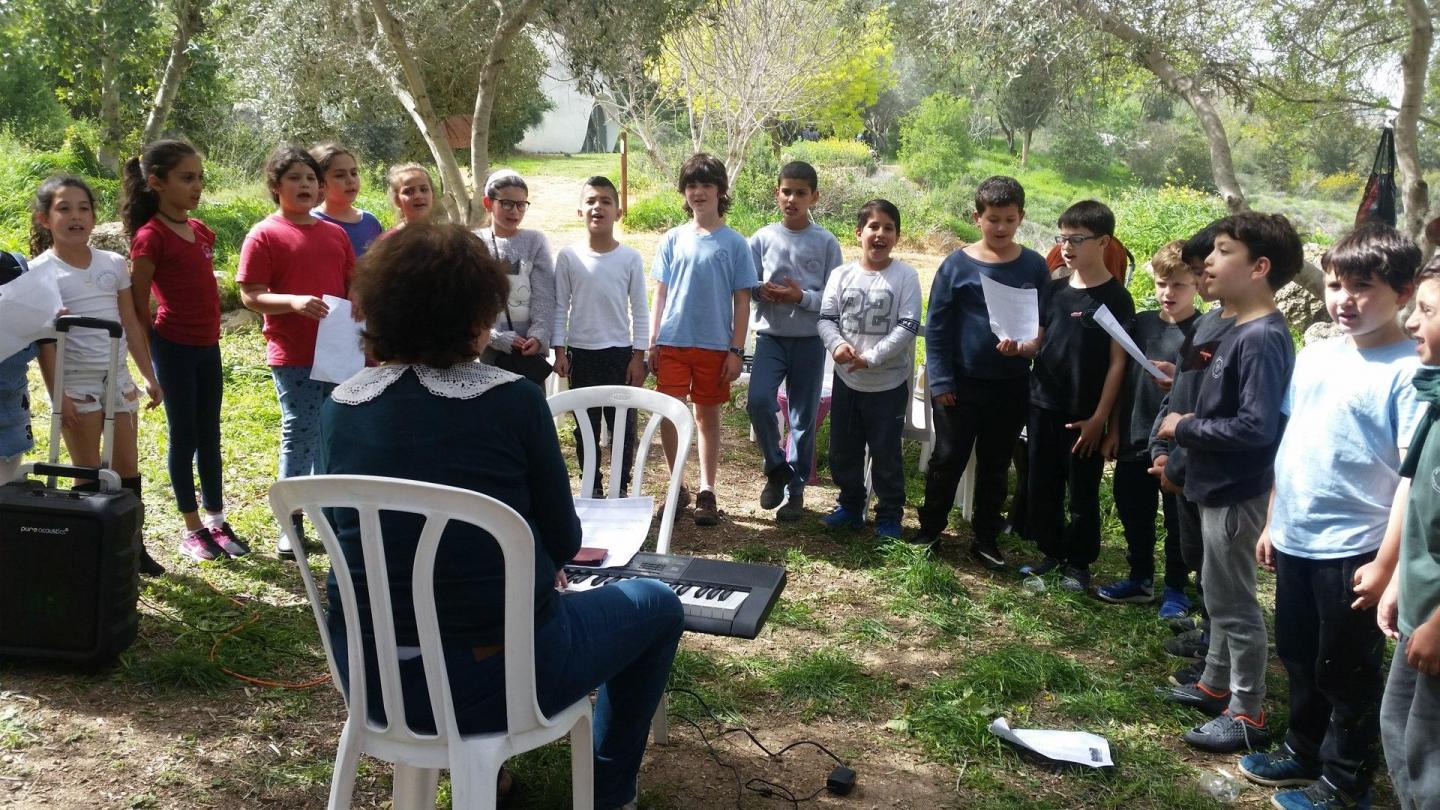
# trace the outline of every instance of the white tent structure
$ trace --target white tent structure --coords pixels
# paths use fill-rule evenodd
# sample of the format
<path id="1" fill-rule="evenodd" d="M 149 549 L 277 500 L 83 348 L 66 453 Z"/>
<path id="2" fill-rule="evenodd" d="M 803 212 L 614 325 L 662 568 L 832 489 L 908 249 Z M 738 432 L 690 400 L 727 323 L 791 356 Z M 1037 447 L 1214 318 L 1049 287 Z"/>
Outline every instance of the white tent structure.
<path id="1" fill-rule="evenodd" d="M 548 66 L 540 81 L 541 90 L 554 106 L 546 113 L 539 124 L 527 130 L 517 147 L 520 151 L 540 153 L 612 152 L 620 131 L 620 126 L 608 116 L 592 96 L 582 91 L 573 77 L 566 71 L 553 44 L 542 39 L 535 42 L 547 59 Z"/>

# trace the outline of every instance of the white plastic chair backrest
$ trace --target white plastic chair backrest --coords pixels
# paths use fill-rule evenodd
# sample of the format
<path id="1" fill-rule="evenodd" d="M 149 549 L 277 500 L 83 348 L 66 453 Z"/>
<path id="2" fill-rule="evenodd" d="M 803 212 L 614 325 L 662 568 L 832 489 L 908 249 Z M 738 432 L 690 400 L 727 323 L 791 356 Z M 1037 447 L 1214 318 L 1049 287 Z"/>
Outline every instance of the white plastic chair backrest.
<path id="1" fill-rule="evenodd" d="M 303 554 L 296 558 L 314 612 L 333 681 L 346 701 L 351 726 L 365 728 L 368 735 L 403 745 L 447 745 L 460 742 L 442 648 L 434 592 L 434 570 L 439 541 L 446 526 L 452 522 L 476 526 L 493 536 L 504 558 L 504 627 L 507 733 L 515 736 L 548 724 L 536 699 L 533 645 L 534 601 L 534 540 L 527 523 L 517 512 L 498 500 L 470 490 L 397 478 L 321 475 L 276 481 L 270 492 L 271 507 L 294 548 L 302 548 L 289 516 L 303 509 L 332 562 L 345 619 L 348 650 L 349 690 L 343 690 L 316 581 Z M 419 640 L 437 734 L 412 733 L 406 721 L 400 685 L 398 653 L 380 520 L 382 512 L 411 513 L 423 517 L 413 568 L 412 589 Z M 335 534 L 322 509 L 357 509 L 366 579 L 387 726 L 379 726 L 368 717 L 364 652 L 355 586 Z"/>
<path id="2" fill-rule="evenodd" d="M 640 419 L 633 411 L 647 411 L 651 416 L 637 438 L 630 492 L 639 494 L 642 488 L 648 455 L 655 435 L 665 419 L 673 423 L 677 434 L 677 459 L 671 474 L 657 538 L 656 552 L 663 554 L 668 552 L 685 462 L 694 436 L 694 419 L 688 406 L 682 400 L 648 389 L 631 386 L 607 385 L 565 390 L 547 398 L 553 418 L 574 412 L 585 453 L 579 492 L 583 495 L 593 491 L 598 455 L 598 441 L 586 412 L 590 408 L 616 408 L 615 424 L 611 434 L 611 456 L 606 495 L 610 498 L 618 497 L 623 463 L 623 438 L 630 419 Z"/>
<path id="3" fill-rule="evenodd" d="M 916 373 L 907 410 L 905 423 L 902 429 L 902 438 L 918 441 L 924 444 L 933 443 L 934 433 L 926 365 L 921 363 Z"/>

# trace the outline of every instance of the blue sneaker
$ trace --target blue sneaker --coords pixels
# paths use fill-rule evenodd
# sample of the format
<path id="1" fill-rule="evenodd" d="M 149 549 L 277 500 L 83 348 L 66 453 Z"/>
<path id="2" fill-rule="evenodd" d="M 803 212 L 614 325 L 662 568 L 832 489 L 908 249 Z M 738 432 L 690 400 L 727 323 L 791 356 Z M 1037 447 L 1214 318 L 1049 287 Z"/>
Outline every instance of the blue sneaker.
<path id="1" fill-rule="evenodd" d="M 893 519 L 877 520 L 874 534 L 878 537 L 890 539 L 901 539 L 903 534 L 901 521 Z"/>
<path id="2" fill-rule="evenodd" d="M 1251 753 L 1241 758 L 1239 768 L 1242 774 L 1252 782 L 1271 787 L 1302 787 L 1310 785 L 1321 777 L 1321 768 L 1319 762 L 1307 762 L 1299 758 L 1287 744 L 1271 752 Z"/>
<path id="3" fill-rule="evenodd" d="M 1327 778 L 1322 777 L 1303 789 L 1281 792 L 1272 797 L 1271 805 L 1280 810 L 1370 810 L 1371 798 L 1369 791 L 1358 797 L 1352 797 L 1334 786 Z"/>
<path id="4" fill-rule="evenodd" d="M 1188 597 L 1184 592 L 1166 587 L 1163 592 L 1162 602 L 1159 611 L 1159 617 L 1163 620 L 1179 619 L 1185 617 L 1189 612 L 1192 606 Z"/>
<path id="5" fill-rule="evenodd" d="M 1146 604 L 1154 600 L 1153 581 L 1148 579 L 1126 579 L 1112 583 L 1097 590 L 1097 596 L 1104 601 L 1112 603 L 1127 603 Z"/>
<path id="6" fill-rule="evenodd" d="M 838 505 L 830 514 L 821 518 L 821 524 L 830 529 L 848 529 L 855 530 L 864 528 L 864 521 L 862 516 Z"/>

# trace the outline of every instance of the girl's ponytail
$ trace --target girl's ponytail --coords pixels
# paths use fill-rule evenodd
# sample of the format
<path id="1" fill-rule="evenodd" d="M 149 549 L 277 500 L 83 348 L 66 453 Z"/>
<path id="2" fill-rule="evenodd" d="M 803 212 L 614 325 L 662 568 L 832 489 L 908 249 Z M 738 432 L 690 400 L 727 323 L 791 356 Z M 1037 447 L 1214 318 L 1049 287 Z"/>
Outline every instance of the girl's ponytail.
<path id="1" fill-rule="evenodd" d="M 158 196 L 148 186 L 140 157 L 132 157 L 125 164 L 122 171 L 122 202 L 120 211 L 123 228 L 128 237 L 133 238 L 136 232 L 154 216 L 159 206 Z"/>
<path id="2" fill-rule="evenodd" d="M 121 219 L 126 234 L 131 237 L 159 211 L 159 199 L 157 193 L 149 187 L 148 177 L 154 176 L 164 180 L 168 175 L 184 158 L 199 154 L 193 145 L 181 140 L 165 139 L 147 145 L 140 157 L 130 159 L 125 165 L 123 172 L 123 202 L 121 208 Z"/>

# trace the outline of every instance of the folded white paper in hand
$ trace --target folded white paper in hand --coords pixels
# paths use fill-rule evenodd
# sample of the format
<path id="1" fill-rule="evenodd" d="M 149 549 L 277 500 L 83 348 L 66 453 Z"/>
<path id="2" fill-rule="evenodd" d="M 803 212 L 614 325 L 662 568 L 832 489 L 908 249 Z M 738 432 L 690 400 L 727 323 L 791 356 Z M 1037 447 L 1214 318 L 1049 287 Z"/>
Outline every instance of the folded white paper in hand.
<path id="1" fill-rule="evenodd" d="M 1096 768 L 1113 766 L 1109 744 L 1105 737 L 1087 732 L 1040 729 L 1012 729 L 1004 716 L 991 722 L 990 731 L 1003 739 L 1052 760 L 1077 764 Z"/>
<path id="2" fill-rule="evenodd" d="M 1039 320 L 1038 291 L 1033 288 L 1025 289 L 1015 288 L 993 280 L 982 274 L 980 278 L 984 298 L 988 313 L 990 326 L 997 337 L 1002 340 L 1008 339 L 1023 343 L 1039 336 Z"/>
<path id="3" fill-rule="evenodd" d="M 346 299 L 326 294 L 323 299 L 329 310 L 328 314 L 319 324 L 311 375 L 311 380 L 333 383 L 343 382 L 364 368 L 365 360 L 361 340 L 364 323 L 354 320 L 351 302 Z"/>
<path id="4" fill-rule="evenodd" d="M 63 304 L 53 270 L 44 267 L 22 274 L 10 282 L 0 287 L 0 360 L 10 357 L 36 340 L 52 337 L 54 320 Z"/>
<path id="5" fill-rule="evenodd" d="M 1095 322 L 1105 330 L 1139 365 L 1143 369 L 1159 380 L 1167 381 L 1171 378 L 1158 368 L 1151 360 L 1146 357 L 1128 333 L 1104 304 L 1095 311 L 1094 318 Z"/>

